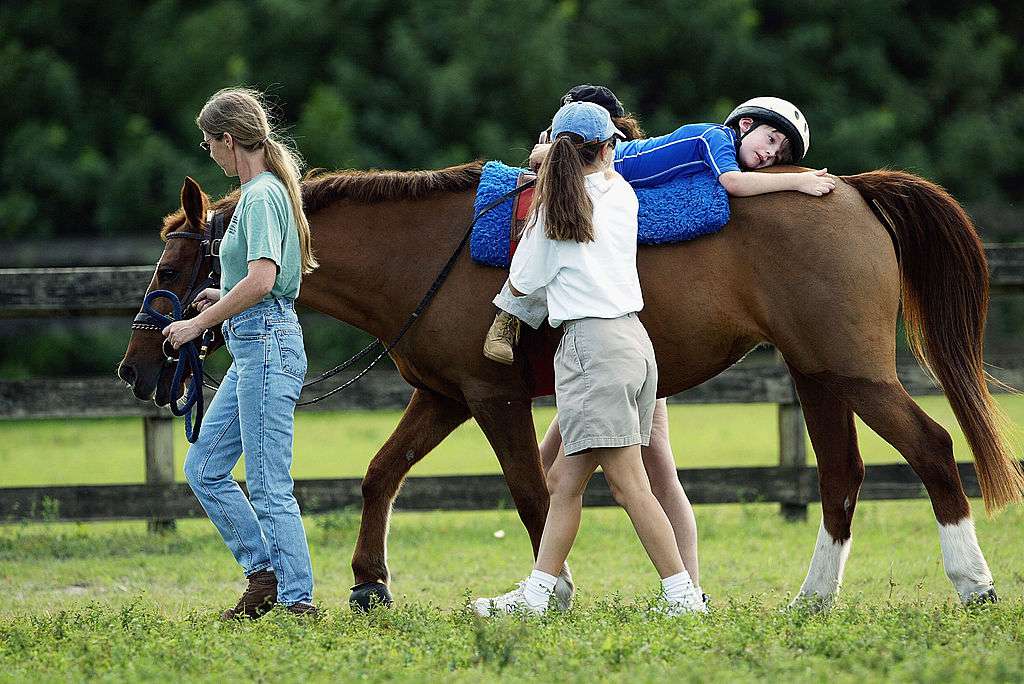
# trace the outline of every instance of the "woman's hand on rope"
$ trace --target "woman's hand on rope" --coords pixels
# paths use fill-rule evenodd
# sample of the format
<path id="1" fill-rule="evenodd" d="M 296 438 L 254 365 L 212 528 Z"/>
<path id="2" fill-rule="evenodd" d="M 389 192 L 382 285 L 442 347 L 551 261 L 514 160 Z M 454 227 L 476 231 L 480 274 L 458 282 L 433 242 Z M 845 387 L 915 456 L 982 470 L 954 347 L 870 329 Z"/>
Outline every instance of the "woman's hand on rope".
<path id="1" fill-rule="evenodd" d="M 207 288 L 200 293 L 195 299 L 193 304 L 197 311 L 201 312 L 208 308 L 218 301 L 219 301 L 221 294 L 219 288 Z"/>
<path id="2" fill-rule="evenodd" d="M 203 329 L 197 326 L 192 319 L 187 320 L 174 321 L 162 330 L 162 333 L 171 344 L 174 349 L 178 349 L 184 344 L 198 337 L 203 333 Z"/>

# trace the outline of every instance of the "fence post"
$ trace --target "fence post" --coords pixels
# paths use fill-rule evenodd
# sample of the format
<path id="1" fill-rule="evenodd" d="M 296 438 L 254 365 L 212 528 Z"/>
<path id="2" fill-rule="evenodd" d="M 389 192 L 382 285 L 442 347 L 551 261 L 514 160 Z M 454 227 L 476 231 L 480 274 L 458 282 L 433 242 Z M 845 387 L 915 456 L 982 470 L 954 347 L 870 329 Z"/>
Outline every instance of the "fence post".
<path id="1" fill-rule="evenodd" d="M 780 512 L 785 519 L 792 521 L 803 521 L 807 519 L 807 504 L 809 497 L 802 484 L 801 473 L 807 464 L 806 441 L 806 428 L 801 407 L 799 403 L 795 386 L 790 379 L 792 395 L 790 401 L 778 404 L 779 458 L 779 468 L 784 470 L 792 481 L 796 492 L 795 500 L 781 501 Z M 783 360 L 781 354 L 776 350 L 776 356 L 779 361 Z"/>
<path id="2" fill-rule="evenodd" d="M 145 460 L 145 483 L 174 485 L 174 458 L 173 419 L 166 416 L 144 418 Z M 175 530 L 175 519 L 153 518 L 148 521 L 147 527 L 150 532 L 168 532 Z"/>

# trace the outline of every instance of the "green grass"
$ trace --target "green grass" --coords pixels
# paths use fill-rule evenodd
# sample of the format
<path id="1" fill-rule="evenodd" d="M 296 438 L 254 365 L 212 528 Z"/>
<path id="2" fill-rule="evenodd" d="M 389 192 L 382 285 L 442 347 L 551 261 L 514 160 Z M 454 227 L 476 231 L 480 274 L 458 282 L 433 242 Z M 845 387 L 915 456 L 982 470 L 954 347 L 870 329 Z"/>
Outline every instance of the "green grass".
<path id="1" fill-rule="evenodd" d="M 1019 681 L 1024 677 L 1024 546 L 1019 542 L 1024 513 L 1019 507 L 994 520 L 978 520 L 978 533 L 1004 600 L 998 605 L 968 612 L 960 607 L 942 570 L 934 519 L 927 501 L 861 503 L 855 525 L 855 541 L 839 608 L 824 616 L 780 611 L 803 579 L 816 534 L 819 511 L 813 507 L 807 523 L 782 523 L 773 504 L 698 506 L 704 589 L 713 596 L 715 611 L 710 618 L 652 618 L 644 612 L 658 581 L 621 509 L 586 509 L 580 537 L 571 557 L 579 590 L 576 607 L 569 614 L 527 619 L 476 620 L 459 609 L 468 595 L 495 595 L 526 574 L 531 561 L 528 539 L 514 512 L 400 513 L 394 516 L 389 551 L 397 609 L 353 616 L 344 606 L 352 576 L 348 564 L 358 526 L 358 515 L 345 512 L 307 518 L 319 604 L 329 610 L 325 620 L 307 625 L 276 614 L 255 624 L 222 625 L 215 612 L 232 603 L 241 587 L 239 571 L 208 520 L 181 521 L 177 534 L 146 535 L 144 523 L 33 524 L 0 526 L 0 681 L 76 680 L 250 680 L 553 681 L 635 680 L 640 681 L 832 680 Z"/>
<path id="2" fill-rule="evenodd" d="M 144 477 L 142 420 L 136 418 L 0 422 L 0 469 L 5 487 L 59 484 L 97 484 L 142 482 Z M 673 405 L 669 407 L 671 437 L 678 464 L 682 467 L 761 466 L 777 464 L 777 411 L 775 405 L 765 404 L 735 405 Z M 293 473 L 297 479 L 362 476 L 370 459 L 398 422 L 400 411 L 358 411 L 310 413 L 298 412 Z M 463 425 L 411 471 L 413 475 L 476 474 L 499 472 L 497 461 L 477 425 L 471 421 Z M 919 397 L 920 406 L 953 434 L 958 460 L 970 460 L 970 455 L 951 410 L 943 397 Z M 858 421 L 861 450 L 867 463 L 888 463 L 902 460 L 894 450 Z M 1024 397 L 1002 395 L 998 399 L 1015 425 L 1024 425 Z M 176 426 L 176 476 L 182 480 L 181 465 L 187 448 L 180 422 Z M 551 408 L 537 408 L 534 413 L 538 433 L 543 433 L 555 412 Z M 244 471 L 240 465 L 235 474 L 242 478 Z"/>
<path id="3" fill-rule="evenodd" d="M 665 619 L 648 616 L 644 609 L 656 592 L 658 580 L 621 509 L 587 509 L 571 559 L 579 589 L 575 610 L 565 615 L 480 621 L 460 609 L 468 596 L 498 594 L 528 573 L 531 557 L 528 539 L 514 511 L 395 514 L 388 549 L 397 608 L 356 616 L 345 607 L 352 578 L 349 563 L 360 521 L 357 512 L 340 512 L 306 518 L 317 586 L 315 600 L 329 611 L 323 621 L 305 624 L 276 613 L 255 624 L 225 625 L 215 620 L 219 610 L 232 604 L 242 586 L 240 571 L 207 519 L 179 521 L 177 533 L 147 535 L 144 522 L 1 525 L 0 534 L 0 682 L 71 680 L 333 681 L 355 679 L 417 681 L 765 680 L 804 681 L 1022 681 L 1024 675 L 1024 547 L 1020 540 L 1024 511 L 1016 507 L 995 520 L 978 519 L 978 535 L 1004 599 L 999 605 L 968 611 L 960 607 L 942 569 L 934 518 L 927 500 L 860 503 L 855 523 L 854 546 L 839 607 L 825 616 L 781 611 L 803 579 L 816 536 L 820 510 L 812 505 L 807 523 L 781 523 L 776 504 L 698 506 L 703 588 L 714 597 L 715 612 L 708 618 Z M 4 486 L 142 481 L 142 421 L 135 419 L 0 422 L 0 466 Z M 775 464 L 776 413 L 773 405 L 670 406 L 672 441 L 681 467 Z M 294 471 L 297 478 L 361 476 L 371 456 L 397 423 L 399 412 L 299 413 Z M 497 464 L 477 426 L 463 426 L 413 470 L 413 475 L 495 473 Z M 970 457 L 943 398 L 921 398 L 922 407 L 953 433 L 959 459 Z M 899 456 L 861 425 L 861 449 L 868 463 L 895 462 Z M 1016 424 L 1024 424 L 1024 398 L 1003 396 L 1000 401 Z M 542 431 L 554 411 L 538 408 L 535 422 Z M 178 472 L 187 444 L 177 436 Z"/>

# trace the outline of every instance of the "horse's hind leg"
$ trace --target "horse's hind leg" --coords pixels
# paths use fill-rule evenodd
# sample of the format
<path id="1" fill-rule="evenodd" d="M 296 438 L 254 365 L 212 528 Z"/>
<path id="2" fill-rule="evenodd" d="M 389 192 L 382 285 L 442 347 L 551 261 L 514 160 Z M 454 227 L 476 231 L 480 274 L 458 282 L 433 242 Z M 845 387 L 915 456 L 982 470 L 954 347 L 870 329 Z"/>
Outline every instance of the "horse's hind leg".
<path id="1" fill-rule="evenodd" d="M 812 376 L 826 385 L 857 413 L 872 429 L 901 453 L 921 479 L 930 497 L 937 521 L 945 571 L 964 602 L 995 599 L 991 573 L 978 545 L 968 500 L 964 492 L 953 453 L 952 440 L 946 430 L 929 417 L 912 399 L 895 377 L 884 381 L 874 381 L 837 377 L 827 373 Z"/>
<path id="2" fill-rule="evenodd" d="M 392 505 L 401 484 L 411 467 L 435 447 L 470 415 L 465 405 L 427 390 L 416 389 L 396 429 L 370 462 L 362 483 L 363 507 L 359 534 L 352 561 L 355 583 L 350 600 L 354 607 L 368 609 L 373 601 L 389 604 L 391 600 L 387 587 L 389 576 L 386 560 L 386 540 Z"/>
<path id="3" fill-rule="evenodd" d="M 799 395 L 807 427 L 817 460 L 822 511 L 822 518 L 817 540 L 806 578 L 791 606 L 802 606 L 814 609 L 828 608 L 839 591 L 851 545 L 851 525 L 860 487 L 864 477 L 864 465 L 858 450 L 853 411 L 819 383 L 791 368 L 790 370 Z"/>

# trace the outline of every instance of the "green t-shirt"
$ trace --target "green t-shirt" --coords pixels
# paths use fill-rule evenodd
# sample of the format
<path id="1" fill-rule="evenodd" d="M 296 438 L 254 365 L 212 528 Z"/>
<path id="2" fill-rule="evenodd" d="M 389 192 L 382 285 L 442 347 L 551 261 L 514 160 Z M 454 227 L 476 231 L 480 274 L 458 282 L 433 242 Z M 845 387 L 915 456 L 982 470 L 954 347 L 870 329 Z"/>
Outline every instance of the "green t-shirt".
<path id="1" fill-rule="evenodd" d="M 277 266 L 277 277 L 272 290 L 263 300 L 282 298 L 293 299 L 298 297 L 301 279 L 301 259 L 298 232 L 286 188 L 273 172 L 264 171 L 242 185 L 240 197 L 221 244 L 221 293 L 226 295 L 248 272 L 248 262 L 263 258 L 271 259 Z"/>

